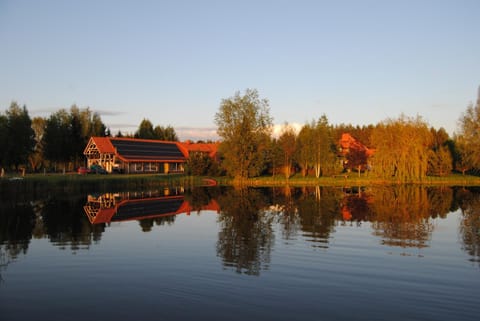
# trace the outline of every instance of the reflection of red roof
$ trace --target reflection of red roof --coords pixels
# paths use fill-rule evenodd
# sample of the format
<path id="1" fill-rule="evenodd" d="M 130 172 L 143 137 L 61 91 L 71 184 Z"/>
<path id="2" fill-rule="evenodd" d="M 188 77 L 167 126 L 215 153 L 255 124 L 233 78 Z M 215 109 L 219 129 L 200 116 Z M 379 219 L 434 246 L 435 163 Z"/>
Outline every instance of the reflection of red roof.
<path id="1" fill-rule="evenodd" d="M 84 206 L 84 209 L 89 219 L 92 224 L 107 223 L 114 221 L 121 221 L 138 220 L 183 214 L 190 215 L 193 209 L 189 202 L 184 200 L 184 196 L 165 196 L 167 197 L 162 197 L 139 199 L 131 199 L 121 200 L 112 207 L 101 207 L 96 210 L 94 216 L 88 205 Z M 221 212 L 219 205 L 214 199 L 208 204 L 201 207 L 201 210 Z M 162 213 L 148 211 L 149 206 L 153 204 L 152 208 L 154 211 L 157 206 L 158 210 L 163 210 L 158 207 L 159 202 L 167 204 L 167 201 L 170 205 L 170 210 Z"/>

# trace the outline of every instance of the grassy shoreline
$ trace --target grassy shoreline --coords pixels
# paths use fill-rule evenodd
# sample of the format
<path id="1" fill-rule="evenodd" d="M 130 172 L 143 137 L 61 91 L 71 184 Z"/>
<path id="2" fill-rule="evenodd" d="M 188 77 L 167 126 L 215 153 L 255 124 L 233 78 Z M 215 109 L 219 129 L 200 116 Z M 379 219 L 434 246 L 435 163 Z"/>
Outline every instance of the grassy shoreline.
<path id="1" fill-rule="evenodd" d="M 31 184 L 38 187 L 66 186 L 83 185 L 89 186 L 98 184 L 113 187 L 119 185 L 125 185 L 135 187 L 150 186 L 199 186 L 206 185 L 205 177 L 197 176 L 146 174 L 125 175 L 121 174 L 99 175 L 80 175 L 72 173 L 65 174 L 28 174 L 24 177 L 14 176 L 8 176 L 0 179 L 1 186 Z M 443 177 L 427 177 L 423 180 L 405 182 L 392 179 L 391 180 L 365 176 L 359 177 L 353 174 L 349 175 L 338 175 L 334 177 L 303 177 L 300 175 L 295 175 L 287 180 L 284 176 L 265 176 L 248 179 L 241 184 L 254 187 L 285 186 L 380 186 L 405 185 L 446 186 L 480 186 L 480 177 L 467 175 L 454 174 Z M 227 177 L 207 177 L 213 179 L 221 186 L 231 186 L 238 185 L 234 180 Z"/>

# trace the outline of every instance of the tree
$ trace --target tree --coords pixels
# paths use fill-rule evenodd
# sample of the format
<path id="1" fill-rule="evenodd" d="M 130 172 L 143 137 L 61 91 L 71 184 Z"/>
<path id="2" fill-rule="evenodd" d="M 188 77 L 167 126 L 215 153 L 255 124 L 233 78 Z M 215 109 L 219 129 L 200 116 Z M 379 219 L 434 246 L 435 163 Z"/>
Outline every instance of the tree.
<path id="1" fill-rule="evenodd" d="M 402 115 L 397 119 L 393 119 L 387 120 L 379 124 L 372 133 L 371 141 L 375 149 L 375 153 L 373 159 L 373 170 L 377 175 L 386 178 L 394 176 L 400 181 L 421 180 L 427 175 L 429 152 L 432 141 L 432 136 L 425 122 L 418 116 L 412 119 Z"/>
<path id="2" fill-rule="evenodd" d="M 45 130 L 46 119 L 42 117 L 36 117 L 32 119 L 32 128 L 35 134 L 35 144 L 33 152 L 29 157 L 30 165 L 32 170 L 36 171 L 41 167 L 44 160 L 43 155 L 43 137 Z"/>
<path id="3" fill-rule="evenodd" d="M 43 137 L 44 157 L 53 162 L 56 168 L 57 163 L 65 163 L 70 160 L 71 152 L 71 143 L 69 137 L 69 125 L 70 121 L 68 113 L 65 109 L 62 109 L 54 113 L 46 120 L 45 131 Z"/>
<path id="4" fill-rule="evenodd" d="M 155 139 L 155 132 L 153 126 L 153 125 L 150 120 L 146 119 L 143 119 L 139 126 L 138 130 L 135 132 L 134 136 L 135 138 L 146 139 Z"/>
<path id="5" fill-rule="evenodd" d="M 266 161 L 268 165 L 268 169 L 266 169 L 271 171 L 273 178 L 276 175 L 279 167 L 282 163 L 283 162 L 283 158 L 282 151 L 277 138 L 271 137 L 267 150 L 268 150 L 267 155 Z"/>
<path id="6" fill-rule="evenodd" d="M 461 145 L 460 151 L 461 159 L 460 161 L 464 170 L 473 169 L 477 171 L 480 170 L 480 93 L 476 105 L 470 104 L 461 116 L 459 120 L 459 131 L 457 139 L 459 147 Z"/>
<path id="7" fill-rule="evenodd" d="M 238 92 L 232 97 L 222 100 L 219 111 L 215 114 L 215 122 L 218 127 L 217 132 L 223 140 L 220 146 L 220 151 L 224 158 L 223 164 L 228 174 L 232 176 L 240 182 L 245 179 L 260 174 L 265 165 L 266 152 L 272 128 L 272 119 L 269 114 L 269 105 L 268 100 L 259 98 L 258 90 L 247 89 L 243 96 Z"/>
<path id="8" fill-rule="evenodd" d="M 6 134 L 7 140 L 6 145 L 3 145 L 3 150 L 5 158 L 4 160 L 7 166 L 14 165 L 17 170 L 20 164 L 27 164 L 29 156 L 33 151 L 35 144 L 35 134 L 31 126 L 31 119 L 28 113 L 26 106 L 20 107 L 16 102 L 12 102 L 9 109 L 6 112 L 7 125 Z"/>
<path id="9" fill-rule="evenodd" d="M 284 173 L 287 180 L 291 176 L 291 172 L 293 165 L 293 158 L 296 151 L 296 134 L 294 129 L 286 123 L 278 140 L 278 143 L 281 149 L 283 156 L 283 162 L 282 162 L 284 169 Z"/>
<path id="10" fill-rule="evenodd" d="M 169 126 L 165 127 L 157 125 L 154 129 L 154 139 L 169 141 L 178 141 L 178 138 L 176 133 L 173 127 Z"/>
<path id="11" fill-rule="evenodd" d="M 431 149 L 429 155 L 428 168 L 428 175 L 434 175 L 443 176 L 447 175 L 451 173 L 453 167 L 452 163 L 452 158 L 448 146 L 440 146 L 437 150 Z"/>
<path id="12" fill-rule="evenodd" d="M 312 152 L 313 152 L 312 157 L 312 164 L 315 171 L 315 175 L 317 178 L 321 176 L 323 171 L 327 170 L 328 167 L 334 167 L 336 155 L 335 152 L 335 145 L 332 134 L 333 130 L 332 126 L 329 125 L 328 119 L 326 115 L 322 115 L 319 119 L 314 125 L 313 137 Z"/>
<path id="13" fill-rule="evenodd" d="M 367 164 L 367 161 L 368 157 L 366 149 L 356 148 L 350 148 L 346 156 L 347 162 L 347 167 L 352 170 L 357 170 L 358 172 L 358 176 L 360 176 L 361 170 L 363 166 L 364 168 Z"/>
<path id="14" fill-rule="evenodd" d="M 298 135 L 297 140 L 296 159 L 301 170 L 302 176 L 307 176 L 309 168 L 313 163 L 313 156 L 314 152 L 313 149 L 315 144 L 314 139 L 314 129 L 313 124 L 305 124 L 301 129 Z"/>

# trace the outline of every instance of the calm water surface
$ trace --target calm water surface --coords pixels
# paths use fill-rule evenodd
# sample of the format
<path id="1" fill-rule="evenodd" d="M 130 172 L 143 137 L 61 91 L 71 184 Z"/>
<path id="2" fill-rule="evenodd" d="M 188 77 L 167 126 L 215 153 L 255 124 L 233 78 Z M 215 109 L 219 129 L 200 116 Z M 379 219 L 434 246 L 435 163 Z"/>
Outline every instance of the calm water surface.
<path id="1" fill-rule="evenodd" d="M 480 194 L 476 189 L 399 187 L 395 188 L 353 188 L 253 189 L 243 190 L 204 188 L 187 191 L 181 189 L 50 196 L 37 199 L 32 194 L 2 199 L 0 219 L 0 320 L 267 320 L 478 320 L 480 312 Z"/>

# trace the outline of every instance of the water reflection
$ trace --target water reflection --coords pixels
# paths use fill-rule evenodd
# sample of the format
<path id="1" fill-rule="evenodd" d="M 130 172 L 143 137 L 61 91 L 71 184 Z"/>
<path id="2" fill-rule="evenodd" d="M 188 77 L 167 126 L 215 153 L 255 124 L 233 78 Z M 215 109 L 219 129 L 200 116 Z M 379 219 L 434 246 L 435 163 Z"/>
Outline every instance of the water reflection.
<path id="1" fill-rule="evenodd" d="M 222 210 L 218 220 L 220 224 L 220 231 L 218 235 L 217 250 L 217 255 L 222 258 L 225 268 L 232 268 L 238 273 L 243 273 L 251 275 L 258 275 L 262 269 L 267 269 L 270 262 L 270 255 L 274 240 L 274 235 L 272 227 L 273 216 L 264 210 L 268 205 L 268 199 L 263 190 L 243 188 L 245 189 L 232 189 L 224 193 L 219 196 L 219 204 Z"/>
<path id="2" fill-rule="evenodd" d="M 462 189 L 457 192 L 457 197 L 462 213 L 462 220 L 460 224 L 460 232 L 462 243 L 462 249 L 466 251 L 471 257 L 471 262 L 476 262 L 480 264 L 480 194 L 478 190 L 472 190 Z"/>
<path id="3" fill-rule="evenodd" d="M 75 194 L 59 194 L 36 200 L 35 195 L 17 194 L 0 202 L 0 270 L 27 253 L 32 239 L 46 239 L 57 248 L 74 252 L 87 249 L 99 242 L 111 222 L 137 220 L 141 231 L 150 232 L 154 226 L 173 225 L 178 215 L 207 210 L 217 212 L 218 233 L 215 251 L 224 268 L 240 273 L 255 275 L 269 268 L 276 237 L 287 243 L 305 241 L 312 249 L 328 251 L 331 246 L 331 240 L 339 226 L 347 226 L 371 229 L 371 233 L 385 246 L 409 249 L 431 247 L 432 235 L 435 231 L 434 219 L 445 219 L 449 213 L 460 210 L 461 216 L 458 234 L 462 249 L 469 255 L 471 261 L 480 263 L 480 188 L 398 186 L 394 187 L 373 187 L 329 188 L 323 187 L 248 189 L 219 188 L 167 189 L 149 191 L 108 193 L 95 195 Z"/>
<path id="4" fill-rule="evenodd" d="M 107 193 L 99 195 L 87 195 L 87 202 L 83 208 L 87 217 L 92 224 L 102 224 L 115 222 L 135 220 L 139 221 L 142 231 L 147 232 L 151 231 L 153 226 L 170 225 L 174 223 L 176 215 L 183 214 L 189 215 L 193 211 L 209 210 L 219 212 L 219 207 L 216 201 L 211 198 L 207 198 L 204 203 L 200 204 L 194 200 L 198 199 L 194 195 L 189 202 L 185 197 L 184 190 L 180 188 L 178 189 L 167 189 L 150 191 L 132 192 Z"/>

